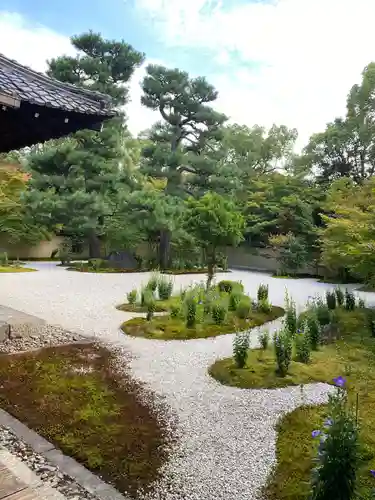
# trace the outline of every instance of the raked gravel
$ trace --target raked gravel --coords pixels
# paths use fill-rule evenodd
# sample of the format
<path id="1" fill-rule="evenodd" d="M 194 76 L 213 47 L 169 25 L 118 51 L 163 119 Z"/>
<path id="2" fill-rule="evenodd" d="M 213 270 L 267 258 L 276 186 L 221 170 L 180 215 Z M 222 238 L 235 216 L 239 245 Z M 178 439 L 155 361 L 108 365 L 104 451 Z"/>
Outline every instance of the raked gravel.
<path id="1" fill-rule="evenodd" d="M 126 292 L 138 287 L 148 279 L 148 274 L 89 274 L 70 272 L 58 267 L 53 263 L 30 263 L 29 266 L 39 269 L 38 273 L 1 275 L 0 304 L 39 316 L 51 324 L 59 324 L 64 328 L 87 337 L 96 337 L 100 342 L 111 344 L 122 357 L 132 355 L 131 368 L 133 375 L 156 393 L 157 399 L 165 401 L 160 407 L 173 422 L 179 439 L 156 490 L 147 500 L 258 500 L 259 492 L 275 462 L 275 425 L 280 417 L 304 403 L 324 403 L 331 386 L 324 384 L 306 384 L 302 393 L 300 387 L 269 390 L 243 390 L 224 386 L 209 377 L 206 370 L 216 359 L 231 355 L 233 335 L 226 335 L 210 339 L 169 342 L 127 337 L 118 329 L 121 322 L 137 315 L 116 310 L 115 305 L 125 301 Z M 233 271 L 230 275 L 226 274 L 225 279 L 242 280 L 247 293 L 255 297 L 258 283 L 269 283 L 271 303 L 283 306 L 286 287 L 301 310 L 308 298 L 323 293 L 333 286 L 319 283 L 312 279 L 294 280 L 274 279 L 264 274 L 245 271 Z M 175 289 L 202 280 L 202 276 L 175 276 Z M 370 303 L 375 303 L 375 294 L 358 293 Z M 268 325 L 271 332 L 280 325 L 280 319 Z M 253 346 L 256 342 L 258 332 L 255 328 L 252 333 Z"/>

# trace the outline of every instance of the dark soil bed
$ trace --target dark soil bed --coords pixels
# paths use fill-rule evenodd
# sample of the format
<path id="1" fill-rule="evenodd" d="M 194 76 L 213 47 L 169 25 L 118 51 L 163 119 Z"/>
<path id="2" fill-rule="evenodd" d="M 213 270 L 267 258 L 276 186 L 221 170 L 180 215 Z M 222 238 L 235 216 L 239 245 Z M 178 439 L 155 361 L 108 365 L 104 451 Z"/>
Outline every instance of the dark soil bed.
<path id="1" fill-rule="evenodd" d="M 237 318 L 233 315 L 229 315 L 226 322 L 221 325 L 205 322 L 197 323 L 195 327 L 191 328 L 186 327 L 185 322 L 181 319 L 168 316 L 162 316 L 154 317 L 152 321 L 148 321 L 144 318 L 134 318 L 123 323 L 121 327 L 124 332 L 129 335 L 164 340 L 185 340 L 197 338 L 204 338 L 233 333 L 258 326 L 284 315 L 284 308 L 273 306 L 269 313 L 264 313 L 257 311 L 250 312 L 250 318 L 241 320 Z"/>
<path id="2" fill-rule="evenodd" d="M 122 492 L 137 498 L 137 490 L 151 491 L 154 480 L 159 479 L 160 467 L 166 462 L 169 438 L 165 426 L 157 419 L 154 411 L 140 401 L 145 389 L 126 374 L 116 372 L 113 353 L 105 349 L 91 344 L 78 344 L 40 350 L 32 353 L 0 356 L 0 406 L 60 448 L 64 453 L 73 457 Z"/>

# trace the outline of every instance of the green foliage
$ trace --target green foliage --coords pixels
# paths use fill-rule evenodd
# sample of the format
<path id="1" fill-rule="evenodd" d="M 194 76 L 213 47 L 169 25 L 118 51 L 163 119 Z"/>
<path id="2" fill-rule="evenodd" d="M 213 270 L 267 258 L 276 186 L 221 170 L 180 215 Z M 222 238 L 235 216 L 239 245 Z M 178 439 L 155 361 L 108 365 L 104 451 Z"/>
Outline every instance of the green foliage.
<path id="1" fill-rule="evenodd" d="M 344 305 L 345 296 L 343 291 L 338 287 L 336 287 L 335 292 L 337 304 L 340 307 Z"/>
<path id="2" fill-rule="evenodd" d="M 363 309 L 366 308 L 366 303 L 364 299 L 358 298 L 358 307 Z"/>
<path id="3" fill-rule="evenodd" d="M 299 362 L 306 364 L 310 362 L 311 354 L 311 341 L 310 332 L 307 324 L 305 324 L 303 330 L 297 333 L 295 337 L 295 343 L 296 357 Z"/>
<path id="4" fill-rule="evenodd" d="M 321 342 L 321 327 L 319 322 L 317 318 L 316 312 L 313 310 L 309 310 L 305 316 L 306 325 L 307 325 L 309 337 L 311 348 L 314 351 L 318 350 L 318 348 Z"/>
<path id="5" fill-rule="evenodd" d="M 192 328 L 195 326 L 197 319 L 197 303 L 195 298 L 192 294 L 188 294 L 185 299 L 184 304 L 185 309 L 186 325 L 187 328 Z"/>
<path id="6" fill-rule="evenodd" d="M 287 330 L 293 337 L 296 333 L 297 329 L 297 315 L 295 302 L 289 297 L 287 292 L 286 291 L 285 298 L 285 312 L 286 310 L 285 319 L 285 326 Z"/>
<path id="7" fill-rule="evenodd" d="M 263 350 L 267 350 L 268 346 L 269 346 L 270 336 L 269 331 L 267 330 L 265 330 L 261 332 L 258 337 L 258 340 Z"/>
<path id="8" fill-rule="evenodd" d="M 133 289 L 133 290 L 127 293 L 127 300 L 129 304 L 133 305 L 135 304 L 137 300 L 137 296 L 138 294 L 136 289 Z"/>
<path id="9" fill-rule="evenodd" d="M 8 253 L 6 252 L 1 252 L 0 255 L 0 265 L 5 267 L 8 266 L 9 262 L 8 257 Z"/>
<path id="10" fill-rule="evenodd" d="M 227 303 L 223 300 L 215 302 L 212 305 L 212 317 L 215 324 L 220 325 L 224 323 L 228 312 L 228 308 Z"/>
<path id="11" fill-rule="evenodd" d="M 248 332 L 242 332 L 236 334 L 233 342 L 233 357 L 237 368 L 241 369 L 245 367 L 249 349 L 250 343 L 250 336 Z"/>
<path id="12" fill-rule="evenodd" d="M 146 288 L 150 290 L 154 293 L 157 290 L 160 278 L 161 277 L 157 274 L 152 274 L 149 280 L 146 285 Z"/>
<path id="13" fill-rule="evenodd" d="M 278 250 L 279 254 L 280 270 L 281 274 L 286 274 L 290 273 L 294 275 L 307 263 L 308 254 L 305 242 L 299 237 L 290 232 L 285 235 L 277 235 L 269 237 L 269 242 Z"/>
<path id="14" fill-rule="evenodd" d="M 172 296 L 173 290 L 173 282 L 171 279 L 163 278 L 165 277 L 160 277 L 157 284 L 159 297 L 162 300 L 167 300 Z"/>
<path id="15" fill-rule="evenodd" d="M 332 310 L 336 308 L 336 295 L 334 291 L 327 291 L 326 294 L 326 302 L 328 309 Z"/>
<path id="16" fill-rule="evenodd" d="M 151 321 L 153 319 L 155 310 L 156 309 L 156 305 L 154 296 L 152 294 L 148 294 L 146 301 L 147 300 L 146 304 L 147 308 L 147 317 L 146 315 L 147 321 Z"/>
<path id="17" fill-rule="evenodd" d="M 258 302 L 262 301 L 263 300 L 268 300 L 269 292 L 269 287 L 268 285 L 260 284 L 257 291 L 257 296 Z"/>
<path id="18" fill-rule="evenodd" d="M 292 360 L 292 353 L 293 347 L 292 336 L 290 332 L 287 328 L 283 328 L 285 329 L 275 332 L 273 341 L 278 374 L 282 377 L 285 377 L 288 372 L 289 367 Z"/>
<path id="19" fill-rule="evenodd" d="M 236 310 L 236 316 L 241 319 L 245 319 L 248 318 L 251 310 L 251 304 L 249 298 L 243 298 L 239 303 Z"/>
<path id="20" fill-rule="evenodd" d="M 241 300 L 244 294 L 236 291 L 232 291 L 229 296 L 229 307 L 228 307 L 230 311 L 236 311 Z"/>
<path id="21" fill-rule="evenodd" d="M 146 286 L 141 288 L 140 296 L 141 298 L 141 302 L 140 302 L 142 307 L 147 306 L 148 302 L 152 301 L 154 298 L 154 296 L 152 290 Z"/>
<path id="22" fill-rule="evenodd" d="M 182 309 L 181 304 L 175 304 L 177 305 L 172 305 L 170 311 L 171 318 L 177 318 L 181 317 L 182 313 Z"/>
<path id="23" fill-rule="evenodd" d="M 371 309 L 367 309 L 366 313 L 367 325 L 369 330 L 372 337 L 375 337 L 375 310 Z"/>
<path id="24" fill-rule="evenodd" d="M 268 313 L 271 309 L 272 306 L 271 305 L 267 298 L 263 298 L 258 302 L 257 306 L 259 310 L 265 313 Z"/>
<path id="25" fill-rule="evenodd" d="M 220 292 L 223 292 L 230 293 L 233 291 L 237 291 L 242 293 L 244 290 L 242 283 L 236 281 L 226 280 L 222 280 L 217 285 Z"/>
<path id="26" fill-rule="evenodd" d="M 355 298 L 354 294 L 347 289 L 346 288 L 345 295 L 345 301 L 344 305 L 345 309 L 346 309 L 350 311 L 355 309 Z"/>
<path id="27" fill-rule="evenodd" d="M 336 497 L 345 500 L 353 500 L 356 495 L 357 475 L 360 461 L 358 429 L 354 412 L 348 405 L 346 391 L 342 388 L 338 388 L 336 393 L 329 395 L 329 406 L 328 411 L 329 415 L 324 431 L 314 431 L 313 436 L 317 435 L 320 440 L 318 452 L 317 465 L 313 471 L 312 484 L 312 500 L 331 500 Z"/>
<path id="28" fill-rule="evenodd" d="M 321 326 L 323 327 L 327 325 L 331 322 L 331 312 L 330 310 L 326 304 L 320 297 L 317 297 L 313 303 L 312 307 L 315 312 L 318 321 Z"/>

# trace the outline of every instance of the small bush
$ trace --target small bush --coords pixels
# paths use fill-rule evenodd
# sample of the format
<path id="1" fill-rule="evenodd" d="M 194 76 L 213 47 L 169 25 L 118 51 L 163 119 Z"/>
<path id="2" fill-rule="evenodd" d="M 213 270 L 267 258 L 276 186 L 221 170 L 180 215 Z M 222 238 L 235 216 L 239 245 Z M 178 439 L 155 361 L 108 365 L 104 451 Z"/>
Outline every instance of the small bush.
<path id="1" fill-rule="evenodd" d="M 250 344 L 250 337 L 248 332 L 240 332 L 242 333 L 237 333 L 234 339 L 233 344 L 233 357 L 237 368 L 241 369 L 245 367 L 247 358 L 248 356 L 248 352 Z"/>
<path id="2" fill-rule="evenodd" d="M 321 326 L 325 326 L 329 324 L 331 321 L 331 314 L 330 310 L 326 304 L 325 304 L 321 298 L 317 298 L 315 302 L 314 307 L 315 313 L 319 323 Z"/>
<path id="3" fill-rule="evenodd" d="M 230 293 L 235 290 L 239 292 L 243 292 L 244 290 L 242 283 L 229 280 L 223 280 L 218 283 L 218 288 L 220 292 L 223 292 Z"/>
<path id="4" fill-rule="evenodd" d="M 238 305 L 236 311 L 237 318 L 244 319 L 248 318 L 250 313 L 251 305 L 250 301 L 247 299 L 242 299 Z"/>
<path id="5" fill-rule="evenodd" d="M 127 293 L 127 299 L 128 303 L 132 305 L 136 303 L 137 299 L 137 291 L 138 290 L 134 289 L 133 290 Z"/>
<path id="6" fill-rule="evenodd" d="M 316 460 L 317 466 L 313 469 L 312 480 L 312 500 L 331 500 L 335 499 L 352 500 L 357 497 L 357 476 L 360 463 L 359 434 L 354 411 L 348 406 L 346 392 L 344 387 L 340 386 L 334 394 L 329 395 L 329 417 L 326 421 L 322 431 L 318 430 L 312 432 L 313 438 L 319 438 L 318 455 Z M 337 380 L 344 380 L 341 376 Z"/>
<path id="7" fill-rule="evenodd" d="M 159 279 L 160 279 L 158 274 L 152 274 L 150 278 L 145 287 L 155 293 L 158 287 Z"/>
<path id="8" fill-rule="evenodd" d="M 220 325 L 224 323 L 227 315 L 228 309 L 226 305 L 223 301 L 213 303 L 212 308 L 212 317 L 215 324 Z"/>
<path id="9" fill-rule="evenodd" d="M 346 310 L 351 311 L 355 309 L 355 298 L 354 294 L 347 289 L 346 288 L 345 295 L 345 308 Z"/>
<path id="10" fill-rule="evenodd" d="M 296 357 L 298 361 L 306 364 L 310 362 L 311 354 L 311 344 L 308 326 L 305 323 L 304 328 L 301 332 L 298 332 L 295 338 Z"/>
<path id="11" fill-rule="evenodd" d="M 158 281 L 157 285 L 159 298 L 162 300 L 167 300 L 172 296 L 173 288 L 173 281 L 169 279 L 162 277 L 158 280 Z"/>
<path id="12" fill-rule="evenodd" d="M 156 307 L 154 296 L 150 294 L 150 295 L 148 298 L 146 306 L 147 306 L 147 321 L 151 321 L 153 319 Z"/>
<path id="13" fill-rule="evenodd" d="M 268 300 L 269 299 L 264 298 L 259 301 L 257 306 L 258 310 L 264 313 L 269 313 L 271 310 L 271 305 Z"/>
<path id="14" fill-rule="evenodd" d="M 239 293 L 235 291 L 232 291 L 229 297 L 229 310 L 232 311 L 236 311 L 238 306 L 241 301 L 243 294 Z"/>
<path id="15" fill-rule="evenodd" d="M 172 305 L 170 311 L 171 318 L 177 318 L 181 316 L 182 310 L 181 305 L 179 304 L 177 305 Z"/>
<path id="16" fill-rule="evenodd" d="M 6 252 L 1 252 L 0 255 L 0 265 L 5 267 L 8 266 L 9 263 L 8 258 L 8 253 Z"/>
<path id="17" fill-rule="evenodd" d="M 197 317 L 197 304 L 195 298 L 191 295 L 187 295 L 185 299 L 186 321 L 186 325 L 188 328 L 192 328 L 195 326 Z"/>
<path id="18" fill-rule="evenodd" d="M 335 290 L 336 299 L 337 303 L 337 305 L 341 307 L 342 306 L 344 305 L 344 297 L 345 299 L 344 292 L 340 289 L 342 288 L 337 287 Z"/>
<path id="19" fill-rule="evenodd" d="M 149 301 L 153 300 L 154 298 L 153 292 L 152 292 L 149 288 L 145 287 L 141 289 L 141 305 L 142 307 L 147 305 Z"/>
<path id="20" fill-rule="evenodd" d="M 286 329 L 274 333 L 274 347 L 275 355 L 277 366 L 277 370 L 280 376 L 284 377 L 287 373 L 292 359 L 292 351 L 293 347 L 292 342 L 292 336 L 287 328 Z"/>
<path id="21" fill-rule="evenodd" d="M 258 302 L 260 302 L 264 300 L 268 301 L 269 293 L 269 287 L 268 285 L 260 284 L 258 288 L 257 295 Z"/>
<path id="22" fill-rule="evenodd" d="M 289 297 L 287 293 L 286 292 L 285 299 L 285 312 L 286 310 L 285 319 L 285 325 L 290 334 L 293 336 L 296 334 L 297 328 L 297 319 L 296 306 L 294 301 L 290 298 Z"/>
<path id="23" fill-rule="evenodd" d="M 306 319 L 306 323 L 308 328 L 308 332 L 311 348 L 312 350 L 317 351 L 321 341 L 321 329 L 320 324 L 314 311 L 312 311 L 307 314 Z"/>
<path id="24" fill-rule="evenodd" d="M 99 271 L 100 269 L 104 267 L 104 260 L 100 258 L 93 258 L 88 261 L 88 266 L 95 270 L 95 271 Z"/>
<path id="25" fill-rule="evenodd" d="M 328 309 L 333 310 L 336 308 L 336 296 L 335 292 L 327 291 L 326 294 L 326 302 Z"/>
<path id="26" fill-rule="evenodd" d="M 358 308 L 364 309 L 365 307 L 366 309 L 366 304 L 364 299 L 359 298 L 358 301 Z"/>
<path id="27" fill-rule="evenodd" d="M 263 350 L 267 350 L 269 344 L 270 336 L 268 331 L 266 330 L 262 332 L 261 332 L 258 337 L 258 342 L 259 340 L 260 345 Z"/>
<path id="28" fill-rule="evenodd" d="M 371 309 L 369 310 L 368 310 L 366 315 L 367 317 L 367 325 L 369 330 L 372 337 L 375 337 L 375 310 Z"/>

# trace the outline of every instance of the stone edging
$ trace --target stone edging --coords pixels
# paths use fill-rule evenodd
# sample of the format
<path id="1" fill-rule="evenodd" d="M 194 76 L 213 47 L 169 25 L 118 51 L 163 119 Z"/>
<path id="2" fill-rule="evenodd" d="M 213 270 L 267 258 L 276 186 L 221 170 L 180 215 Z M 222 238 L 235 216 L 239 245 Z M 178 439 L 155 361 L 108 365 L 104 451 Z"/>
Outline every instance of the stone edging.
<path id="1" fill-rule="evenodd" d="M 60 469 L 62 473 L 66 474 L 71 477 L 81 486 L 100 500 L 131 500 L 120 493 L 112 486 L 102 480 L 72 458 L 65 455 L 52 444 L 5 411 L 0 408 L 0 425 L 9 428 L 37 453 L 43 456 Z"/>

